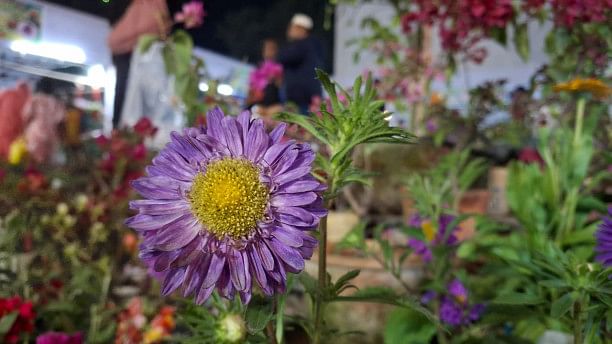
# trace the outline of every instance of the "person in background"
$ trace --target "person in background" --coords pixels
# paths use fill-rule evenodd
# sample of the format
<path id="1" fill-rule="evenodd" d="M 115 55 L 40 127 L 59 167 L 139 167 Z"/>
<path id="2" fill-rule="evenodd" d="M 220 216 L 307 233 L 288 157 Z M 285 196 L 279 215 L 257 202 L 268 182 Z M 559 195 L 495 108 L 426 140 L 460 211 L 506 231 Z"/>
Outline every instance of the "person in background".
<path id="1" fill-rule="evenodd" d="M 275 39 L 264 39 L 262 46 L 262 60 L 256 69 L 252 71 L 249 77 L 249 98 L 247 102 L 248 106 L 256 113 L 260 115 L 265 119 L 269 118 L 274 114 L 282 111 L 280 95 L 280 86 L 282 81 L 283 67 L 275 61 L 278 55 L 278 45 Z"/>
<path id="2" fill-rule="evenodd" d="M 295 14 L 291 20 L 287 30 L 287 34 L 288 44 L 279 52 L 278 61 L 283 65 L 284 71 L 284 89 L 286 96 L 286 101 L 297 104 L 302 114 L 307 114 L 311 99 L 316 96 L 321 96 L 322 92 L 320 84 L 316 79 L 315 68 L 321 68 L 323 64 L 323 50 L 320 41 L 311 35 L 311 31 L 313 27 L 313 22 L 311 18 L 304 14 Z"/>
<path id="3" fill-rule="evenodd" d="M 117 74 L 116 81 L 113 117 L 113 127 L 117 127 L 120 121 L 121 111 L 124 103 L 132 51 L 136 46 L 141 36 L 145 34 L 154 34 L 163 37 L 168 34 L 171 24 L 168 7 L 166 0 L 132 0 L 125 13 L 113 27 L 108 39 L 108 45 L 113 56 L 113 63 L 115 66 Z"/>

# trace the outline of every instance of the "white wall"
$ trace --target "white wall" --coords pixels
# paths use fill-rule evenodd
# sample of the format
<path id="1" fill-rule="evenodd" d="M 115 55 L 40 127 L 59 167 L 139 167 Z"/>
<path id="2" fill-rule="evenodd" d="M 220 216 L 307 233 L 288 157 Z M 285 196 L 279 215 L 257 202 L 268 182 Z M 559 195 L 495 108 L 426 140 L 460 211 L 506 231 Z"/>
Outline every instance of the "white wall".
<path id="1" fill-rule="evenodd" d="M 42 1 L 33 0 L 28 2 L 42 5 L 41 28 L 42 34 L 40 40 L 57 43 L 72 44 L 78 46 L 85 51 L 87 58 L 85 64 L 89 65 L 96 64 L 100 64 L 107 66 L 111 64 L 110 52 L 106 44 L 106 38 L 110 31 L 110 26 L 107 20 L 94 16 L 53 4 Z"/>

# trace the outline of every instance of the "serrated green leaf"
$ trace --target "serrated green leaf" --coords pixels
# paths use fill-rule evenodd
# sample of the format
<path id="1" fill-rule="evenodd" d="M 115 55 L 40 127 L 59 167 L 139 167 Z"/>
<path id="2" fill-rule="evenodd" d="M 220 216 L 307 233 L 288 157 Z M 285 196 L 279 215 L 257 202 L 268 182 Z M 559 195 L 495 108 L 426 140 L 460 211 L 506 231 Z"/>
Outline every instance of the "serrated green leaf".
<path id="1" fill-rule="evenodd" d="M 327 145 L 331 145 L 330 144 L 326 137 L 313 125 L 312 120 L 308 117 L 303 115 L 297 114 L 292 114 L 283 112 L 275 116 L 275 119 L 279 121 L 296 124 L 303 128 L 323 143 Z"/>
<path id="2" fill-rule="evenodd" d="M 273 312 L 272 302 L 262 297 L 254 297 L 249 303 L 245 315 L 245 319 L 248 330 L 252 333 L 256 333 L 262 331 L 266 326 L 272 319 L 274 315 Z"/>

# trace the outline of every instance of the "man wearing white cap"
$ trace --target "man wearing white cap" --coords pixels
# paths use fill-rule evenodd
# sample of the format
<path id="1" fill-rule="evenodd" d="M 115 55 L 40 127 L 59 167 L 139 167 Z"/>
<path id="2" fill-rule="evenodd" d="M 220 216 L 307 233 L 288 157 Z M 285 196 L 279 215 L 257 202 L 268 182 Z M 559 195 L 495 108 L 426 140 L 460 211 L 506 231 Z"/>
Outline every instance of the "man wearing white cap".
<path id="1" fill-rule="evenodd" d="M 291 20 L 287 30 L 287 35 L 288 43 L 279 53 L 278 59 L 284 68 L 284 90 L 286 94 L 287 101 L 297 104 L 301 113 L 306 114 L 311 101 L 312 97 L 321 95 L 321 87 L 319 83 L 315 78 L 315 68 L 321 68 L 323 64 L 323 58 L 322 47 L 319 41 L 310 34 L 313 27 L 313 22 L 311 18 L 304 14 L 295 14 Z"/>

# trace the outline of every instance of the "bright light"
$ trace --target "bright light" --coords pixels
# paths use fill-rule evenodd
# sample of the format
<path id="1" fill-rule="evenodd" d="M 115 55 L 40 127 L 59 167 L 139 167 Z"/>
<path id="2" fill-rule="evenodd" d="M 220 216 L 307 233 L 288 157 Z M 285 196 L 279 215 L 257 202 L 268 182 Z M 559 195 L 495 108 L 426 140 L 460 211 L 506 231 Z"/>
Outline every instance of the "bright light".
<path id="1" fill-rule="evenodd" d="M 230 85 L 226 84 L 219 84 L 217 88 L 217 92 L 222 95 L 226 96 L 230 96 L 232 95 L 234 91 L 232 87 Z"/>
<path id="2" fill-rule="evenodd" d="M 82 64 L 86 62 L 86 54 L 80 47 L 73 45 L 57 43 L 43 42 L 38 43 L 27 40 L 15 40 L 10 45 L 10 49 L 21 54 L 27 54 L 49 58 L 67 62 Z"/>
<path id="3" fill-rule="evenodd" d="M 96 64 L 88 68 L 87 74 L 87 78 L 90 86 L 97 88 L 103 88 L 106 84 L 107 74 L 104 66 L 100 64 Z"/>
<path id="4" fill-rule="evenodd" d="M 209 89 L 209 88 L 208 84 L 204 82 L 200 82 L 198 86 L 199 86 L 199 90 L 203 92 L 207 92 Z"/>

